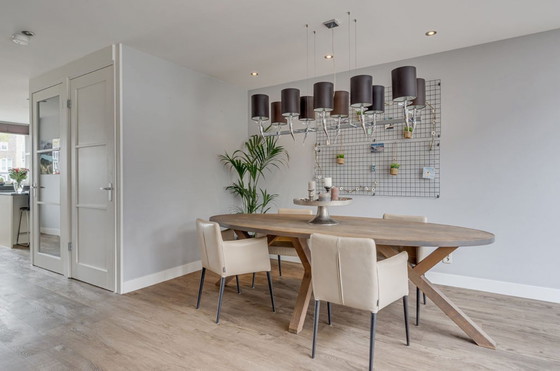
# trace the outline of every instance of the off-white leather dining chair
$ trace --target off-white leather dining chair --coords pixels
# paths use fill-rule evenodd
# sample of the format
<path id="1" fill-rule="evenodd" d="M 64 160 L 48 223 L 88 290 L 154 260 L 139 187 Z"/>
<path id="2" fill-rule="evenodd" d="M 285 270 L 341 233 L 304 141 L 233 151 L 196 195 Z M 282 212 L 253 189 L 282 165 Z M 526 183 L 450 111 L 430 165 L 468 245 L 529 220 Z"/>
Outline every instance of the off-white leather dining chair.
<path id="1" fill-rule="evenodd" d="M 372 239 L 343 237 L 319 234 L 312 234 L 310 241 L 312 282 L 315 305 L 312 350 L 312 358 L 315 358 L 316 343 L 320 305 L 320 301 L 325 301 L 371 312 L 370 343 L 370 351 L 369 370 L 373 369 L 375 334 L 377 315 L 378 311 L 397 300 L 403 298 L 406 338 L 406 344 L 409 345 L 408 306 L 408 283 L 407 264 L 408 256 L 406 252 L 402 252 L 390 258 L 377 262 L 376 249 L 375 243 Z"/>
<path id="2" fill-rule="evenodd" d="M 198 240 L 201 255 L 202 267 L 201 278 L 197 301 L 196 309 L 200 308 L 200 303 L 204 284 L 205 274 L 207 269 L 221 276 L 219 296 L 216 320 L 219 324 L 222 301 L 224 290 L 226 277 L 248 273 L 265 271 L 267 275 L 269 289 L 273 312 L 275 312 L 275 306 L 271 276 L 270 274 L 271 268 L 266 238 L 255 238 L 230 241 L 223 241 L 219 224 L 200 219 L 196 219 Z"/>
<path id="3" fill-rule="evenodd" d="M 427 217 L 423 216 L 412 216 L 408 215 L 390 214 L 386 213 L 383 215 L 383 219 L 397 220 L 415 222 L 426 223 L 428 222 Z M 416 326 L 420 325 L 419 324 L 420 312 L 420 290 L 417 286 L 416 291 Z M 422 247 L 418 247 L 416 250 L 416 257 L 415 264 L 417 264 L 425 257 L 421 253 Z M 423 302 L 425 306 L 426 303 L 426 297 L 424 293 L 422 293 L 423 297 Z"/>

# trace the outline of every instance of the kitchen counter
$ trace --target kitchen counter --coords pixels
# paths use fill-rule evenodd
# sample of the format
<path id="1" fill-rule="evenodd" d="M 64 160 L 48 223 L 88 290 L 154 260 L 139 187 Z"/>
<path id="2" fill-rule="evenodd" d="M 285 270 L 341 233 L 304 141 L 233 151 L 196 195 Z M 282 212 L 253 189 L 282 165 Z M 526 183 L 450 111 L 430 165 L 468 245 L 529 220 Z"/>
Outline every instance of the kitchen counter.
<path id="1" fill-rule="evenodd" d="M 0 246 L 12 248 L 16 244 L 20 213 L 20 208 L 29 206 L 29 196 L 28 192 L 19 194 L 9 190 L 0 190 Z M 24 214 L 22 221 L 21 232 L 26 232 L 28 231 L 27 219 Z M 20 243 L 28 244 L 28 233 L 22 233 L 20 236 Z"/>

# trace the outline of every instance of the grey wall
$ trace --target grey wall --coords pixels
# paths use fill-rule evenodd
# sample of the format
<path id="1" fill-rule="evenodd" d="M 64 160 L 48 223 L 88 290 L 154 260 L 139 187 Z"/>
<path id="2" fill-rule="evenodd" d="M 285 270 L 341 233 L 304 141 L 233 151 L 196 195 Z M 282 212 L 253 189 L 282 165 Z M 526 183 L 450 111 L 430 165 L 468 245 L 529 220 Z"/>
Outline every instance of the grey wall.
<path id="1" fill-rule="evenodd" d="M 247 94 L 246 90 L 127 47 L 123 46 L 122 58 L 123 150 L 123 240 L 124 282 L 129 280 L 199 260 L 195 232 L 195 218 L 207 218 L 214 214 L 230 212 L 235 201 L 223 190 L 230 178 L 218 161 L 218 154 L 238 148 L 247 136 Z"/>
<path id="2" fill-rule="evenodd" d="M 560 30 L 547 32 L 363 69 L 351 74 L 371 73 L 376 84 L 390 85 L 390 70 L 401 65 L 416 65 L 420 77 L 442 80 L 441 199 L 415 199 L 354 196 L 353 205 L 333 210 L 335 214 L 379 217 L 385 212 L 428 216 L 430 222 L 459 225 L 491 231 L 496 234 L 496 243 L 486 246 L 457 249 L 450 265 L 440 264 L 434 269 L 439 272 L 559 289 L 560 242 L 558 208 L 560 204 L 560 168 L 556 162 L 558 143 L 557 128 L 560 122 Z M 268 178 L 270 191 L 280 194 L 278 207 L 292 207 L 292 198 L 305 196 L 307 182 L 313 174 L 312 149 L 314 138 L 301 145 L 301 136 L 296 144 L 286 135 L 279 141 L 291 152 L 290 168 Z M 271 101 L 280 99 L 280 90 L 285 87 L 307 88 L 310 84 L 301 81 L 280 86 L 250 91 L 249 95 L 256 93 L 270 94 Z M 348 74 L 338 74 L 337 89 L 348 89 Z M 249 131 L 255 134 L 255 123 L 249 122 Z"/>

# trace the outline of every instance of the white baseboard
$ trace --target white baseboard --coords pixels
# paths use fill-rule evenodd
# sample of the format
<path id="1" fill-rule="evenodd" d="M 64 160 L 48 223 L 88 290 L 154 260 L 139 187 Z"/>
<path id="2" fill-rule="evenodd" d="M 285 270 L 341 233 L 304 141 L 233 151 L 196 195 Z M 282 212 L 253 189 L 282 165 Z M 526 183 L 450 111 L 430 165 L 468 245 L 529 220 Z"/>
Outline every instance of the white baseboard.
<path id="1" fill-rule="evenodd" d="M 556 303 L 560 303 L 560 289 L 549 288 L 545 287 L 534 286 L 516 283 L 492 280 L 473 277 L 434 272 L 429 272 L 425 274 L 432 283 L 444 285 L 469 289 L 519 297 L 544 301 Z"/>
<path id="2" fill-rule="evenodd" d="M 193 262 L 148 275 L 127 281 L 122 284 L 121 294 L 127 293 L 141 289 L 150 286 L 197 271 L 202 269 L 201 260 Z"/>
<path id="3" fill-rule="evenodd" d="M 60 236 L 60 229 L 52 228 L 41 227 L 40 229 L 40 233 L 48 234 L 49 235 Z"/>

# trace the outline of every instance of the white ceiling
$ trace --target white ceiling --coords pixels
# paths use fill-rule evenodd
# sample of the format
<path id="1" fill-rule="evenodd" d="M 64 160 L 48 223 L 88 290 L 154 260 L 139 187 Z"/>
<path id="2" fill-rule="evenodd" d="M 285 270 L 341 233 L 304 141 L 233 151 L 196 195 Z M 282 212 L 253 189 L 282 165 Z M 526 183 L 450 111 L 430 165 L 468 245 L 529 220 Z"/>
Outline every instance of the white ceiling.
<path id="1" fill-rule="evenodd" d="M 358 67 L 374 65 L 553 29 L 560 28 L 560 0 L 346 0 L 156 0 L 17 0 L 0 0 L 0 121 L 27 122 L 27 85 L 30 78 L 113 43 L 121 42 L 143 51 L 232 83 L 251 89 L 306 78 L 306 23 L 310 31 L 317 30 L 317 75 L 333 73 L 332 63 L 321 57 L 331 50 L 331 32 L 322 26 L 323 21 L 336 17 L 342 24 L 335 32 L 336 66 L 338 70 L 348 70 L 348 31 L 347 10 L 358 20 Z M 31 30 L 37 35 L 28 47 L 18 46 L 10 41 L 10 34 L 23 30 Z M 427 38 L 423 33 L 434 28 L 438 36 Z M 313 52 L 311 36 L 310 72 L 313 75 Z M 260 72 L 257 78 L 248 75 L 252 70 Z M 353 45 L 354 35 L 353 25 L 351 39 Z"/>

